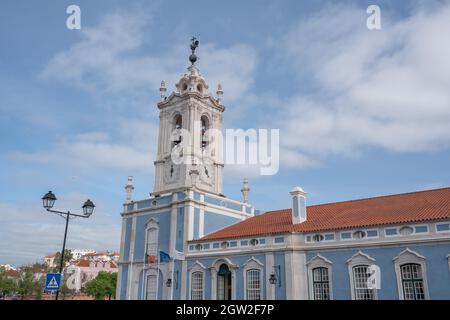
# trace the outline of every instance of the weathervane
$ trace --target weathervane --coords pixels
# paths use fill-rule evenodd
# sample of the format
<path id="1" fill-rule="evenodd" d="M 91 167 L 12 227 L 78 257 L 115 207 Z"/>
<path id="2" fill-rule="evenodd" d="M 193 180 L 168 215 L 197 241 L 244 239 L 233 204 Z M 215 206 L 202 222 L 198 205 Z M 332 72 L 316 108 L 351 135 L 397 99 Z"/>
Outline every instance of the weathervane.
<path id="1" fill-rule="evenodd" d="M 195 51 L 196 49 L 199 45 L 199 41 L 196 37 L 192 37 L 191 42 L 190 49 L 191 47 L 192 53 L 189 57 L 189 61 L 194 65 L 198 58 L 195 54 Z"/>

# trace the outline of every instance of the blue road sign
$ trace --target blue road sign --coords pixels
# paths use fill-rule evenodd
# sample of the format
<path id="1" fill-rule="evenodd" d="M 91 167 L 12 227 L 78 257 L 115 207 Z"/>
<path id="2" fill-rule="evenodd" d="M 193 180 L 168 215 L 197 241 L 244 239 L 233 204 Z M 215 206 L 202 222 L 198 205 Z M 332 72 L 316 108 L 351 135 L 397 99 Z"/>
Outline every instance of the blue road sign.
<path id="1" fill-rule="evenodd" d="M 61 274 L 57 273 L 47 273 L 46 278 L 46 287 L 45 285 L 46 290 L 51 291 L 56 291 L 60 289 L 61 279 Z"/>

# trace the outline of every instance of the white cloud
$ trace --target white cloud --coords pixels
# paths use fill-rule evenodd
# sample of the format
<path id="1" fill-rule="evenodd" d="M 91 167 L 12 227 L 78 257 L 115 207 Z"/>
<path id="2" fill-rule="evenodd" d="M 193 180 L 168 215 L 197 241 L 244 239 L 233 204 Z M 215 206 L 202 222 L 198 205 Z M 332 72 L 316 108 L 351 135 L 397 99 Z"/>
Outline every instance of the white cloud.
<path id="1" fill-rule="evenodd" d="M 144 124 L 137 120 L 130 122 L 135 125 L 130 132 L 123 133 L 123 136 L 119 142 L 113 141 L 107 133 L 103 132 L 89 132 L 77 135 L 73 138 L 66 138 L 62 139 L 47 148 L 49 149 L 33 152 L 13 152 L 9 154 L 9 157 L 14 160 L 47 164 L 70 167 L 78 169 L 87 172 L 92 172 L 97 170 L 108 169 L 131 170 L 141 172 L 152 172 L 155 149 L 150 141 L 156 141 L 154 134 L 156 130 L 150 125 Z M 145 127 L 149 132 L 143 132 Z M 128 123 L 125 127 L 131 126 Z"/>
<path id="2" fill-rule="evenodd" d="M 187 59 L 190 53 L 188 39 L 182 44 L 171 45 L 166 52 L 159 52 L 153 56 L 141 53 L 147 44 L 151 46 L 152 30 L 150 17 L 142 14 L 118 13 L 105 15 L 98 25 L 94 27 L 82 27 L 80 41 L 67 50 L 60 52 L 53 57 L 41 73 L 41 78 L 48 80 L 54 79 L 79 86 L 95 94 L 110 94 L 117 95 L 125 92 L 136 95 L 140 91 L 151 91 L 158 92 L 161 80 L 166 80 L 170 89 L 174 88 L 175 83 L 186 69 L 189 63 Z M 217 84 L 221 81 L 227 93 L 226 98 L 230 102 L 240 98 L 250 87 L 252 83 L 257 60 L 255 50 L 246 44 L 236 44 L 226 48 L 219 48 L 213 43 L 200 43 L 198 53 L 200 57 L 199 63 L 202 73 L 206 74 L 211 91 L 215 93 Z"/>
<path id="3" fill-rule="evenodd" d="M 273 122 L 282 128 L 281 139 L 284 148 L 280 151 L 293 155 L 287 163 L 302 167 L 305 163 L 317 161 L 333 155 L 352 156 L 361 152 L 367 147 L 374 147 L 396 152 L 418 152 L 444 149 L 450 147 L 450 59 L 450 43 L 445 41 L 450 25 L 450 5 L 442 5 L 438 10 L 418 11 L 406 19 L 395 20 L 382 10 L 382 31 L 368 31 L 365 25 L 365 8 L 335 5 L 294 24 L 278 44 L 282 63 L 290 64 L 297 75 L 296 83 L 301 87 L 314 88 L 306 94 L 292 96 L 281 105 Z"/>

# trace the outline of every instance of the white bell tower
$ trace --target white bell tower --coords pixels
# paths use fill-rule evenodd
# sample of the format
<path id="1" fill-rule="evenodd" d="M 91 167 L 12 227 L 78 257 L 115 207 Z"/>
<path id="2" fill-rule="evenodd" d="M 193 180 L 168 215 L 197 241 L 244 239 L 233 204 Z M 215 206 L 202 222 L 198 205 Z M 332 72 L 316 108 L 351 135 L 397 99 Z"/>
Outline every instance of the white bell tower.
<path id="1" fill-rule="evenodd" d="M 217 97 L 213 97 L 208 90 L 208 86 L 196 65 L 197 57 L 194 52 L 200 43 L 197 39 L 193 37 L 191 45 L 192 53 L 189 58 L 191 64 L 176 85 L 176 89 L 166 98 L 166 85 L 163 80 L 160 87 L 161 99 L 157 106 L 160 110 L 160 122 L 157 155 L 155 166 L 155 181 L 154 194 L 159 194 L 174 191 L 181 188 L 194 188 L 216 194 L 222 194 L 222 184 L 223 164 L 221 160 L 221 140 L 219 135 L 222 125 L 222 113 L 226 108 L 221 104 L 222 86 L 218 84 Z"/>

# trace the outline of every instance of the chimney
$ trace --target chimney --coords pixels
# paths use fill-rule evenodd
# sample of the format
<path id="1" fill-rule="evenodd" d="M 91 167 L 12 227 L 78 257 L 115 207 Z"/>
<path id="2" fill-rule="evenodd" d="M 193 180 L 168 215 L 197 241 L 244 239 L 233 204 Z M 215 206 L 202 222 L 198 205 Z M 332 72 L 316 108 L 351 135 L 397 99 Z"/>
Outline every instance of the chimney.
<path id="1" fill-rule="evenodd" d="M 128 180 L 126 186 L 125 185 L 126 195 L 126 199 L 125 203 L 127 204 L 132 202 L 132 193 L 134 189 L 133 182 L 133 176 L 128 176 Z"/>
<path id="2" fill-rule="evenodd" d="M 293 200 L 292 211 L 292 223 L 295 224 L 301 223 L 305 221 L 306 221 L 307 217 L 306 206 L 306 194 L 302 188 L 297 186 L 298 187 L 294 187 L 290 192 L 290 196 L 291 195 Z"/>
<path id="3" fill-rule="evenodd" d="M 244 203 L 248 203 L 248 197 L 250 189 L 248 183 L 248 178 L 246 177 L 244 177 L 243 182 L 243 186 L 241 190 L 243 197 L 243 201 Z"/>

